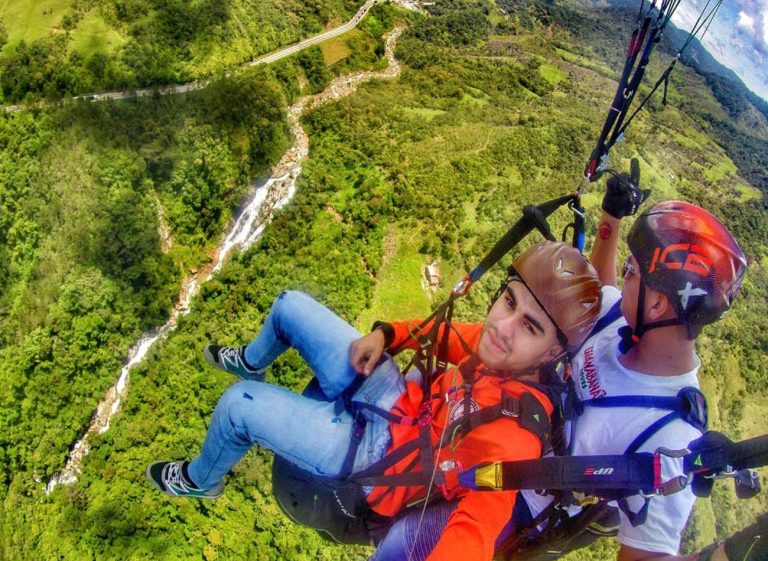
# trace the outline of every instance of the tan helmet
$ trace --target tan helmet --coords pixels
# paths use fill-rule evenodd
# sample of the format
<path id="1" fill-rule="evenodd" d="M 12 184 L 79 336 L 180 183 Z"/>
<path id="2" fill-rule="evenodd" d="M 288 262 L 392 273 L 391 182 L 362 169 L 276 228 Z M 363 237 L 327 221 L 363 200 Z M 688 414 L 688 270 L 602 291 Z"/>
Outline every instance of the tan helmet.
<path id="1" fill-rule="evenodd" d="M 532 293 L 534 297 L 556 326 L 561 344 L 570 352 L 577 350 L 596 324 L 601 307 L 601 284 L 597 272 L 588 260 L 575 248 L 563 242 L 552 242 L 546 241 L 533 246 L 516 259 L 510 267 L 509 272 L 511 278 L 519 278 Z"/>

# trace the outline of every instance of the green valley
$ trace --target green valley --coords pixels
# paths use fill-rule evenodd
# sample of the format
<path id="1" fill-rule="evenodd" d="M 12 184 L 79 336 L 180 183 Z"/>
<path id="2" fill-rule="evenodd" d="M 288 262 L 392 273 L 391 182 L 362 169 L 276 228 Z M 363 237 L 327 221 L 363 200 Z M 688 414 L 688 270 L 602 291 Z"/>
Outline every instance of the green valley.
<path id="1" fill-rule="evenodd" d="M 522 207 L 574 191 L 615 91 L 629 30 L 630 9 L 586 8 L 577 2 L 445 0 L 418 14 L 389 1 L 376 5 L 355 30 L 276 63 L 224 74 L 253 58 L 349 20 L 362 3 L 350 0 L 207 0 L 159 2 L 153 0 L 0 2 L 4 45 L 0 54 L 0 87 L 4 104 L 26 102 L 26 109 L 0 115 L 0 560 L 189 560 L 365 560 L 371 548 L 334 545 L 290 521 L 271 498 L 271 453 L 252 450 L 228 478 L 225 496 L 211 503 L 169 498 L 152 489 L 143 472 L 149 461 L 192 456 L 199 448 L 218 397 L 235 379 L 206 365 L 200 351 L 206 343 L 241 344 L 256 335 L 273 299 L 285 288 L 307 291 L 365 333 L 374 319 L 400 319 L 432 310 L 520 215 Z M 750 269 L 733 310 L 700 339 L 701 383 L 710 403 L 711 427 L 737 440 L 762 434 L 768 407 L 768 269 L 768 115 L 747 101 L 725 105 L 721 87 L 679 63 L 669 83 L 667 106 L 654 97 L 611 154 L 611 167 L 625 172 L 632 157 L 639 157 L 644 187 L 652 189 L 651 202 L 677 197 L 705 206 L 732 229 L 750 260 Z M 177 301 L 183 279 L 210 263 L 223 233 L 255 183 L 262 183 L 292 141 L 285 110 L 302 96 L 321 92 L 335 75 L 386 67 L 383 34 L 404 25 L 395 51 L 402 68 L 398 79 L 367 81 L 352 95 L 310 111 L 302 120 L 310 144 L 294 196 L 247 251 L 236 254 L 200 290 L 176 328 L 132 371 L 127 395 L 108 430 L 95 438 L 77 481 L 45 493 L 46 482 L 60 471 L 140 334 L 164 324 Z M 717 482 L 713 498 L 699 500 L 683 541 L 688 553 L 739 528 L 768 507 L 768 495 L 738 502 L 730 482 Z M 94 102 L 34 104 L 75 94 L 185 82 L 210 77 L 211 86 L 191 93 Z M 456 307 L 461 320 L 481 320 L 504 272 L 497 266 Z M 270 368 L 267 379 L 300 391 L 312 374 L 292 351 Z M 603 184 L 598 182 L 586 194 L 588 239 L 595 235 Z M 609 540 L 567 557 L 572 561 L 609 559 L 616 547 Z M 424 266 L 439 261 L 441 280 L 434 295 L 421 287 Z M 670 61 L 670 45 L 662 46 L 648 69 L 654 80 Z M 553 219 L 553 232 L 560 233 L 569 219 L 564 212 Z"/>

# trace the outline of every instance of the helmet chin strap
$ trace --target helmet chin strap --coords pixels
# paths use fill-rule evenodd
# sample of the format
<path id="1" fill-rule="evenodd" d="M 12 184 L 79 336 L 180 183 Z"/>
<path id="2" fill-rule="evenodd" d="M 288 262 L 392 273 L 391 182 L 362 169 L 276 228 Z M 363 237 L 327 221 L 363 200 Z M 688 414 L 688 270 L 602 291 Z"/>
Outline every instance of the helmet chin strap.
<path id="1" fill-rule="evenodd" d="M 645 283 L 641 281 L 639 287 L 635 326 L 634 330 L 628 325 L 622 326 L 618 331 L 621 338 L 619 345 L 619 351 L 624 355 L 637 344 L 645 333 L 653 329 L 675 325 L 686 325 L 685 321 L 679 318 L 673 318 L 645 324 L 643 323 L 645 294 Z"/>

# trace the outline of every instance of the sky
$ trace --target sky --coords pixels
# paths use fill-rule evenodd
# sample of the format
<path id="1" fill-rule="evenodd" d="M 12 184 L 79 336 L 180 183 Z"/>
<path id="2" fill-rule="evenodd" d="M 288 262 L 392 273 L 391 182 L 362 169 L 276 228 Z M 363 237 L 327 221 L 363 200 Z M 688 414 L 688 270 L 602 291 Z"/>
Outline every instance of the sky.
<path id="1" fill-rule="evenodd" d="M 725 0 L 701 42 L 706 49 L 723 65 L 733 70 L 750 89 L 768 101 L 768 0 Z M 699 15 L 707 4 L 707 0 L 682 0 L 672 19 L 673 23 L 681 29 L 690 31 Z M 710 0 L 710 9 L 716 0 Z"/>

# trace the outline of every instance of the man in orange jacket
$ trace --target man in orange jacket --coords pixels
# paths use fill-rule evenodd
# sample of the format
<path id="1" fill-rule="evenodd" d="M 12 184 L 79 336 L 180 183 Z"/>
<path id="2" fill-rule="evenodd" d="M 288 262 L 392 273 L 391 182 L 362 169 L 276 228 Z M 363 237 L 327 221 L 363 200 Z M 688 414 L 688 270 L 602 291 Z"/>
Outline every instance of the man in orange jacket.
<path id="1" fill-rule="evenodd" d="M 380 324 L 363 338 L 348 324 L 303 293 L 285 292 L 278 297 L 258 337 L 247 346 L 232 348 L 209 345 L 203 352 L 211 366 L 239 375 L 244 381 L 232 386 L 218 402 L 200 455 L 189 462 L 156 462 L 147 467 L 147 476 L 158 489 L 172 496 L 215 498 L 223 493 L 223 478 L 254 443 L 266 447 L 303 469 L 318 476 L 343 475 L 355 429 L 354 411 L 333 402 L 360 376 L 366 377 L 349 401 L 367 416 L 365 430 L 352 454 L 352 472 L 358 474 L 413 439 L 428 440 L 429 452 L 425 458 L 424 447 L 416 448 L 387 468 L 384 475 L 405 474 L 425 470 L 424 464 L 470 466 L 489 461 L 537 458 L 542 452 L 542 441 L 513 415 L 501 415 L 464 432 L 446 435 L 446 427 L 472 413 L 480 414 L 510 400 L 532 400 L 545 417 L 553 408 L 545 394 L 532 385 L 539 381 L 541 371 L 579 346 L 594 326 L 600 307 L 600 284 L 596 271 L 578 251 L 563 243 L 545 242 L 531 248 L 510 266 L 510 275 L 482 324 L 453 324 L 441 358 L 454 365 L 433 381 L 426 401 L 420 385 L 405 379 L 385 350 L 392 345 L 419 346 L 414 331 L 419 322 Z M 489 493 L 469 492 L 447 483 L 443 493 L 461 498 L 429 559 L 492 559 L 496 538 L 510 517 L 517 492 Z M 288 348 L 295 347 L 312 368 L 328 401 L 311 399 L 263 382 L 265 368 Z M 374 486 L 366 489 L 368 506 L 378 514 L 393 518 L 411 503 L 426 498 L 437 490 L 426 484 L 406 486 Z"/>

